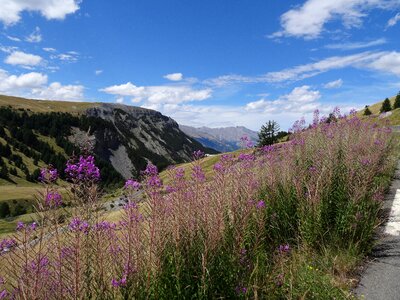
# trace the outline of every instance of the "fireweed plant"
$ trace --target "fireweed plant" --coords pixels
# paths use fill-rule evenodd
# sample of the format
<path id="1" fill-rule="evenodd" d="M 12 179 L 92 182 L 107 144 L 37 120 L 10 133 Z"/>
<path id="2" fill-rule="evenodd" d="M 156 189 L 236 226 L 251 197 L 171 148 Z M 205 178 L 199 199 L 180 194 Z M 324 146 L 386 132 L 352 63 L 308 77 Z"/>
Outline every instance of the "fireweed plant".
<path id="1" fill-rule="evenodd" d="M 207 180 L 201 165 L 203 152 L 194 152 L 190 175 L 181 167 L 168 168 L 169 186 L 163 185 L 156 167 L 150 163 L 143 172 L 141 182 L 129 178 L 124 187 L 129 202 L 122 209 L 120 222 L 109 222 L 101 209 L 98 185 L 100 174 L 90 153 L 85 153 L 68 161 L 65 171 L 70 181 L 70 195 L 65 200 L 57 190 L 58 172 L 51 167 L 42 170 L 43 191 L 37 204 L 38 216 L 36 222 L 30 224 L 18 223 L 15 235 L 0 242 L 0 299 L 287 299 L 328 297 L 339 299 L 346 297 L 339 289 L 326 290 L 324 295 L 314 288 L 331 282 L 317 267 L 298 257 L 299 249 L 310 249 L 317 254 L 327 248 L 342 250 L 354 246 L 361 255 L 369 250 L 381 203 L 394 166 L 394 147 L 389 129 L 362 121 L 353 114 L 344 117 L 336 110 L 328 119 L 320 118 L 316 112 L 313 124 L 306 128 L 303 120 L 295 123 L 289 142 L 257 149 L 253 148 L 238 155 L 224 154 L 214 166 L 213 180 Z M 67 200 L 71 207 L 68 217 L 62 218 L 62 205 Z M 252 146 L 245 138 L 242 143 Z"/>

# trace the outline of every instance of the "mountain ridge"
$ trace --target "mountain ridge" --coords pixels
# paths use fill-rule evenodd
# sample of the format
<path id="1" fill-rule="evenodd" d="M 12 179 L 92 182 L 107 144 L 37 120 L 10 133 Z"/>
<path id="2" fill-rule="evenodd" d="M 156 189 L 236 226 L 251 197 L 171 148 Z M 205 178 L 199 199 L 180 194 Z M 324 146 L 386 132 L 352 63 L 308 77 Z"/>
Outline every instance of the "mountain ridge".
<path id="1" fill-rule="evenodd" d="M 212 128 L 204 126 L 200 127 L 194 127 L 180 124 L 179 126 L 181 130 L 201 143 L 203 146 L 212 148 L 217 150 L 221 152 L 227 152 L 239 150 L 241 146 L 241 138 L 246 135 L 252 142 L 256 143 L 258 139 L 258 133 L 243 126 L 232 126 L 228 127 Z"/>

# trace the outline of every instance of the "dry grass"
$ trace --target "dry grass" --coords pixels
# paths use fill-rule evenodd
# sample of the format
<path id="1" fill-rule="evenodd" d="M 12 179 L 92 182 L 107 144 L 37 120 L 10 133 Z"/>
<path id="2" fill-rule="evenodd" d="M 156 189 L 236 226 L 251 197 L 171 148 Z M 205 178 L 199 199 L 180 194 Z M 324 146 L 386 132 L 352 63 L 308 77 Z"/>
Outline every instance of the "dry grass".
<path id="1" fill-rule="evenodd" d="M 84 112 L 87 108 L 96 107 L 100 105 L 100 103 L 92 102 L 75 102 L 59 101 L 37 100 L 26 99 L 18 97 L 0 95 L 0 106 L 10 106 L 16 109 L 24 109 L 29 110 L 33 112 L 40 112 L 44 113 L 49 112 L 59 112 L 80 113 Z"/>

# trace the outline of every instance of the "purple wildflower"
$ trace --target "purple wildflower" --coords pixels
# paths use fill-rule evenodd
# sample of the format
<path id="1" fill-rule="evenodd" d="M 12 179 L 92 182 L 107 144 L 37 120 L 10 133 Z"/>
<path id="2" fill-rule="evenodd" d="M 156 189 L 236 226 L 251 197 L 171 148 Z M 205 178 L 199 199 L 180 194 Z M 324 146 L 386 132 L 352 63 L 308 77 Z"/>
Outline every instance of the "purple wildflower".
<path id="1" fill-rule="evenodd" d="M 45 203 L 48 207 L 52 208 L 56 208 L 62 205 L 62 197 L 58 192 L 54 191 L 49 191 L 51 192 L 48 192 L 45 199 Z"/>
<path id="2" fill-rule="evenodd" d="M 20 231 L 24 229 L 25 228 L 25 224 L 23 222 L 19 221 L 17 224 L 16 229 L 18 231 Z"/>
<path id="3" fill-rule="evenodd" d="M 309 171 L 312 172 L 316 172 L 317 170 L 318 169 L 314 166 L 310 166 L 312 167 L 309 167 Z"/>
<path id="4" fill-rule="evenodd" d="M 204 155 L 205 155 L 203 151 L 199 150 L 193 152 L 193 156 L 194 160 L 198 160 L 204 157 Z"/>
<path id="5" fill-rule="evenodd" d="M 166 192 L 168 193 L 172 193 L 177 191 L 177 189 L 171 186 L 167 185 L 165 188 Z"/>
<path id="6" fill-rule="evenodd" d="M 238 158 L 239 160 L 244 161 L 253 161 L 255 159 L 254 155 L 250 154 L 241 153 Z"/>
<path id="7" fill-rule="evenodd" d="M 257 209 L 260 209 L 265 208 L 265 202 L 262 200 L 258 201 L 258 202 L 256 206 Z"/>
<path id="8" fill-rule="evenodd" d="M 73 180 L 84 181 L 98 181 L 100 178 L 100 171 L 98 167 L 96 167 L 93 156 L 80 156 L 79 161 L 75 162 L 68 160 L 66 167 L 65 172 L 69 177 L 69 178 Z"/>
<path id="9" fill-rule="evenodd" d="M 181 168 L 176 168 L 175 172 L 175 176 L 177 179 L 181 179 L 184 178 L 185 174 L 185 169 L 180 167 Z"/>
<path id="10" fill-rule="evenodd" d="M 160 178 L 156 175 L 152 176 L 148 179 L 148 182 L 147 182 L 150 187 L 160 187 L 162 186 L 162 182 Z"/>
<path id="11" fill-rule="evenodd" d="M 9 251 L 9 250 L 17 245 L 16 241 L 13 239 L 3 239 L 0 243 L 0 253 L 4 251 Z"/>
<path id="12" fill-rule="evenodd" d="M 7 290 L 3 289 L 5 290 L 0 291 L 0 299 L 7 299 L 5 298 L 9 295 L 8 294 Z"/>
<path id="13" fill-rule="evenodd" d="M 240 138 L 241 142 L 243 148 L 251 148 L 255 145 L 254 144 L 247 135 L 245 135 Z"/>
<path id="14" fill-rule="evenodd" d="M 218 172 L 222 172 L 224 169 L 223 164 L 219 162 L 217 163 L 213 166 L 213 169 Z"/>
<path id="15" fill-rule="evenodd" d="M 51 183 L 55 182 L 58 178 L 59 177 L 57 169 L 54 169 L 53 166 L 50 165 L 46 168 L 42 168 L 40 171 L 39 181 L 46 183 Z"/>
<path id="16" fill-rule="evenodd" d="M 285 245 L 280 245 L 279 248 L 279 252 L 282 253 L 288 253 L 290 251 L 290 247 L 289 244 L 283 244 Z"/>
<path id="17" fill-rule="evenodd" d="M 125 184 L 124 187 L 125 189 L 132 190 L 136 190 L 136 191 L 140 189 L 141 186 L 140 183 L 135 180 L 131 179 L 128 179 Z"/>
<path id="18" fill-rule="evenodd" d="M 193 167 L 192 172 L 192 178 L 197 181 L 201 181 L 199 182 L 205 181 L 206 178 L 204 173 L 201 167 L 197 165 Z"/>
<path id="19" fill-rule="evenodd" d="M 245 287 L 239 286 L 238 285 L 235 289 L 236 294 L 238 295 L 247 293 L 247 288 Z"/>
<path id="20" fill-rule="evenodd" d="M 144 175 L 150 176 L 154 176 L 158 175 L 158 170 L 156 166 L 150 163 L 149 163 L 144 171 L 143 170 Z"/>
<path id="21" fill-rule="evenodd" d="M 34 222 L 30 224 L 32 225 L 29 226 L 29 229 L 33 231 L 36 230 L 37 226 L 37 224 L 38 223 Z"/>
<path id="22" fill-rule="evenodd" d="M 362 159 L 361 162 L 362 165 L 366 166 L 370 164 L 371 164 L 371 160 L 369 159 Z"/>
<path id="23" fill-rule="evenodd" d="M 70 223 L 69 228 L 72 231 L 79 232 L 77 231 L 87 234 L 89 230 L 89 224 L 85 221 L 83 221 L 78 218 L 74 218 Z"/>

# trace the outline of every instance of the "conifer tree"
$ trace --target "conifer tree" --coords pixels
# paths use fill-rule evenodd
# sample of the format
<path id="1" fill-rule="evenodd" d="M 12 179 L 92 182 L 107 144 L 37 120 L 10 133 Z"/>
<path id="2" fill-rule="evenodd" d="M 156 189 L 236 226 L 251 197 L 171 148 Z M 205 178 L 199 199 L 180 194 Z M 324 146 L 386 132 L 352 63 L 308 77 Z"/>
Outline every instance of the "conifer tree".
<path id="1" fill-rule="evenodd" d="M 393 109 L 395 109 L 400 108 L 400 92 L 399 92 L 396 97 L 395 100 L 393 107 Z"/>
<path id="2" fill-rule="evenodd" d="M 380 111 L 381 113 L 388 112 L 392 110 L 391 104 L 389 99 L 387 98 L 383 101 Z"/>
<path id="3" fill-rule="evenodd" d="M 277 135 L 280 129 L 280 127 L 277 122 L 272 120 L 273 121 L 269 121 L 264 125 L 262 126 L 258 135 L 259 140 L 258 143 L 259 146 L 271 145 L 275 143 L 277 139 Z"/>
<path id="4" fill-rule="evenodd" d="M 367 116 L 368 116 L 372 114 L 372 112 L 370 110 L 368 105 L 365 106 L 364 115 Z"/>

